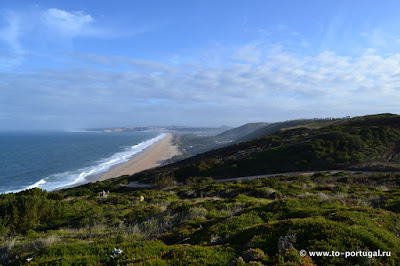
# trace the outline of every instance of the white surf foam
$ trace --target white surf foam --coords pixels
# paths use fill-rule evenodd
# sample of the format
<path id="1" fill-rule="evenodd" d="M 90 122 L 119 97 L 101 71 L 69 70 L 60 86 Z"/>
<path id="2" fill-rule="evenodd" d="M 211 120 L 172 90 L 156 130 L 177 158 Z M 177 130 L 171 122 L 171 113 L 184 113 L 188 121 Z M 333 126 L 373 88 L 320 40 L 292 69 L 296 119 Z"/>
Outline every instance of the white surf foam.
<path id="1" fill-rule="evenodd" d="M 30 189 L 38 187 L 41 185 L 45 184 L 47 182 L 43 179 L 40 180 L 32 185 L 27 187 L 27 189 Z"/>
<path id="2" fill-rule="evenodd" d="M 125 151 L 119 152 L 111 156 L 111 157 L 100 160 L 97 165 L 92 166 L 79 169 L 75 171 L 70 171 L 62 173 L 55 174 L 40 180 L 33 184 L 23 189 L 16 191 L 8 191 L 11 192 L 16 192 L 28 189 L 36 188 L 36 187 L 50 191 L 51 191 L 86 182 L 86 177 L 99 174 L 108 171 L 112 167 L 118 164 L 126 162 L 133 156 L 143 151 L 156 143 L 167 136 L 167 134 L 163 133 L 152 139 L 139 143 L 126 149 Z"/>
<path id="3" fill-rule="evenodd" d="M 13 190 L 2 192 L 0 194 L 16 193 L 20 191 L 21 191 L 29 189 L 36 188 L 46 183 L 47 182 L 43 179 L 40 180 L 35 183 L 31 185 L 26 187 L 27 188 L 21 189 Z"/>

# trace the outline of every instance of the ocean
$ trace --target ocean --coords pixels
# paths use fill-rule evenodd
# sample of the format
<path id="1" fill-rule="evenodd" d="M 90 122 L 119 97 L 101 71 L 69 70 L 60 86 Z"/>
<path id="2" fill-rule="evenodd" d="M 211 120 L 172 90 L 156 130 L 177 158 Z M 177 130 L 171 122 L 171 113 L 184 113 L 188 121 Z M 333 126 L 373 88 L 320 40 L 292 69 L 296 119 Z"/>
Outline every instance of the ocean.
<path id="1" fill-rule="evenodd" d="M 10 193 L 36 187 L 50 191 L 87 182 L 86 177 L 101 174 L 117 164 L 123 163 L 164 137 L 166 134 L 155 132 L 97 132 L 90 131 L 86 132 L 6 132 L 0 133 L 0 193 Z"/>

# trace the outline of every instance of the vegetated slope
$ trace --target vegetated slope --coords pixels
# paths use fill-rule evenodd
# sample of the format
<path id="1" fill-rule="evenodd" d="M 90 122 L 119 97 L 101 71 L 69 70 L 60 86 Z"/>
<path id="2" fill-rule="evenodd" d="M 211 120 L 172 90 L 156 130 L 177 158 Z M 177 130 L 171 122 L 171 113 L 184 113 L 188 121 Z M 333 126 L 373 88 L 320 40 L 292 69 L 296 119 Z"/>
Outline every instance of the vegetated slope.
<path id="1" fill-rule="evenodd" d="M 180 147 L 186 155 L 194 155 L 231 144 L 235 142 L 239 139 L 269 124 L 260 122 L 258 123 L 249 123 L 242 126 L 227 130 L 217 135 L 213 136 L 201 136 L 193 134 L 180 135 L 177 141 Z"/>
<path id="2" fill-rule="evenodd" d="M 257 265 L 400 265 L 400 215 L 400 174 L 369 174 L 340 172 L 336 173 L 321 173 L 305 176 L 284 176 L 233 182 L 219 183 L 209 178 L 191 178 L 182 186 L 169 189 L 135 190 L 131 188 L 107 186 L 113 183 L 109 180 L 55 192 L 48 193 L 37 188 L 14 194 L 0 195 L 0 264 L 22 265 L 190 265 Z M 348 257 L 340 256 L 300 256 L 300 250 L 310 251 L 362 251 L 363 255 Z M 111 191 L 107 197 L 97 196 L 103 189 Z M 390 256 L 374 256 L 379 249 L 381 253 L 390 251 Z"/>
<path id="3" fill-rule="evenodd" d="M 288 128 L 310 124 L 325 124 L 326 122 L 325 120 L 311 119 L 302 119 L 298 120 L 293 120 L 281 122 L 273 123 L 267 125 L 259 129 L 249 133 L 237 140 L 241 141 L 246 141 L 273 134 L 283 129 Z"/>
<path id="4" fill-rule="evenodd" d="M 190 177 L 197 176 L 208 176 L 214 178 L 226 178 L 274 173 L 281 173 L 297 171 L 336 169 L 393 170 L 399 170 L 400 130 L 400 115 L 383 114 L 339 121 L 330 125 L 320 128 L 307 128 L 299 127 L 281 131 L 271 135 L 244 142 L 239 143 L 201 154 L 173 164 L 139 173 L 129 178 L 129 180 L 139 180 L 145 182 L 156 182 L 164 178 L 176 179 L 181 182 Z"/>

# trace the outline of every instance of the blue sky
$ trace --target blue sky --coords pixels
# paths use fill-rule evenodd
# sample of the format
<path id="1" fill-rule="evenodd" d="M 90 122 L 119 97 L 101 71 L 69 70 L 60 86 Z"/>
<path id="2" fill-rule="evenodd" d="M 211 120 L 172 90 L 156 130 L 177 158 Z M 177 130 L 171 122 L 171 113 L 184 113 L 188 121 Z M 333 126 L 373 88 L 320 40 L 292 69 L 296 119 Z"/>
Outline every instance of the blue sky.
<path id="1" fill-rule="evenodd" d="M 0 6 L 0 130 L 31 129 L 72 129 L 92 127 L 162 125 L 237 126 L 248 122 L 265 121 L 270 122 L 301 118 L 359 115 L 387 112 L 400 113 L 400 18 L 398 14 L 400 2 L 396 1 L 238 1 L 99 1 L 15 1 L 2 0 Z"/>

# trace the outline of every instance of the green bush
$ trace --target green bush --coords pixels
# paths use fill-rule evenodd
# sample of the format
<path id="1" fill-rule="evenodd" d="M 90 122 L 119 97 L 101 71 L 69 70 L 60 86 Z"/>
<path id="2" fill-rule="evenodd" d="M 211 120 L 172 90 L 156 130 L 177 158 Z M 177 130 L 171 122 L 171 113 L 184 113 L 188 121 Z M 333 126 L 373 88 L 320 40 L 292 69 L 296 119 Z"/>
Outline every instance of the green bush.
<path id="1" fill-rule="evenodd" d="M 64 203 L 57 200 L 48 199 L 48 193 L 38 188 L 27 190 L 14 194 L 4 194 L 0 195 L 0 217 L 2 217 L 2 226 L 3 226 L 14 232 L 22 231 L 26 231 L 30 229 L 34 229 L 41 225 L 47 224 L 49 226 L 56 221 L 64 218 L 66 209 Z"/>

